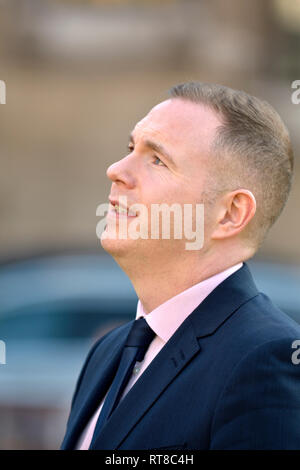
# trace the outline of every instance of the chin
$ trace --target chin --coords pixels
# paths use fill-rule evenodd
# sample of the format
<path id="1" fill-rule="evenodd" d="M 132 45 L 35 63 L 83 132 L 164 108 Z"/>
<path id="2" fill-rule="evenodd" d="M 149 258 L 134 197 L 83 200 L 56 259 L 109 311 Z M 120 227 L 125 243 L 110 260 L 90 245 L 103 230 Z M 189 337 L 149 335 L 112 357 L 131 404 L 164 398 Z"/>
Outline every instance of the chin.
<path id="1" fill-rule="evenodd" d="M 123 257 L 133 252 L 135 247 L 136 247 L 136 241 L 134 240 L 122 239 L 110 238 L 107 236 L 103 236 L 103 234 L 100 240 L 102 247 L 105 251 L 114 257 Z"/>

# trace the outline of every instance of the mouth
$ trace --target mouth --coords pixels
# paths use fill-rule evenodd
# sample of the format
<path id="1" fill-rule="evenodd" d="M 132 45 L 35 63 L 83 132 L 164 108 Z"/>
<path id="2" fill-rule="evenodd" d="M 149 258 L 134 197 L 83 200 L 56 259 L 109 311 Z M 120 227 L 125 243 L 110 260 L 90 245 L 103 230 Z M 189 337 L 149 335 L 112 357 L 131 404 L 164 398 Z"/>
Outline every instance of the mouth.
<path id="1" fill-rule="evenodd" d="M 109 214 L 110 214 L 116 217 L 126 217 L 133 218 L 137 216 L 138 215 L 136 211 L 134 211 L 127 207 L 118 203 L 118 201 L 114 200 L 110 200 L 110 207 Z"/>

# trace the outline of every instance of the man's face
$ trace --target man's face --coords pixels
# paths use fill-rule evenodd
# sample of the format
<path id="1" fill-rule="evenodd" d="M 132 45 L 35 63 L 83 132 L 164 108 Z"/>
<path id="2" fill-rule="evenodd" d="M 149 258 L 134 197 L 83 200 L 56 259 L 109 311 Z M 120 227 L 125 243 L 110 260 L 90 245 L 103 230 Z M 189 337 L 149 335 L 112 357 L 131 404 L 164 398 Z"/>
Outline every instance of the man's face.
<path id="1" fill-rule="evenodd" d="M 210 189 L 204 186 L 210 163 L 210 145 L 215 135 L 216 129 L 221 123 L 215 114 L 208 107 L 179 99 L 169 99 L 157 105 L 140 121 L 136 125 L 131 134 L 131 138 L 128 145 L 128 155 L 110 166 L 107 171 L 107 175 L 112 181 L 110 200 L 115 200 L 122 196 L 126 196 L 128 207 L 136 203 L 142 204 L 147 208 L 149 224 L 149 239 L 133 239 L 129 237 L 122 239 L 110 237 L 114 223 L 118 232 L 120 220 L 113 211 L 108 214 L 105 236 L 101 238 L 102 247 L 116 257 L 133 256 L 154 260 L 157 256 L 161 261 L 164 256 L 179 256 L 185 248 L 186 238 L 179 240 L 172 237 L 168 239 L 151 239 L 150 228 L 150 218 L 151 205 L 165 203 L 169 205 L 176 203 L 181 205 L 188 204 L 196 205 L 203 202 L 202 197 L 202 192 Z M 136 223 L 135 218 L 127 217 L 128 228 L 131 223 Z M 141 212 L 138 217 L 142 217 Z"/>

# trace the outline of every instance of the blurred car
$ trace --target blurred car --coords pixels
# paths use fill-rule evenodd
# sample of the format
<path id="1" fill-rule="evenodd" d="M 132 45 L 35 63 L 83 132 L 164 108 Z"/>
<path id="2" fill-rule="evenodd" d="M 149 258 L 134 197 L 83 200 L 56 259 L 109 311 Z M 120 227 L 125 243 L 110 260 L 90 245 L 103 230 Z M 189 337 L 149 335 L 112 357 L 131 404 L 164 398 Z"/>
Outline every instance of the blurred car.
<path id="1" fill-rule="evenodd" d="M 247 263 L 250 269 L 258 289 L 262 292 L 269 296 L 273 303 L 275 304 L 290 317 L 300 324 L 300 266 L 296 265 L 290 265 L 279 263 L 255 260 L 249 260 Z"/>
<path id="2" fill-rule="evenodd" d="M 91 345 L 100 337 L 115 326 L 135 318 L 137 297 L 129 279 L 109 255 L 81 253 L 39 257 L 7 263 L 0 265 L 0 339 L 6 344 L 6 364 L 0 365 L 0 449 L 57 449 L 62 441 L 72 396 L 78 375 Z M 268 295 L 284 311 L 300 323 L 300 268 L 250 260 L 249 265 L 259 289 Z"/>
<path id="3" fill-rule="evenodd" d="M 63 436 L 68 412 L 76 381 L 88 351 L 94 342 L 112 328 L 133 319 L 136 313 L 137 299 L 135 292 L 128 278 L 110 256 L 95 254 L 78 254 L 39 257 L 0 265 L 0 340 L 4 341 L 6 346 L 6 364 L 0 366 L 0 449 L 11 448 L 57 448 Z"/>

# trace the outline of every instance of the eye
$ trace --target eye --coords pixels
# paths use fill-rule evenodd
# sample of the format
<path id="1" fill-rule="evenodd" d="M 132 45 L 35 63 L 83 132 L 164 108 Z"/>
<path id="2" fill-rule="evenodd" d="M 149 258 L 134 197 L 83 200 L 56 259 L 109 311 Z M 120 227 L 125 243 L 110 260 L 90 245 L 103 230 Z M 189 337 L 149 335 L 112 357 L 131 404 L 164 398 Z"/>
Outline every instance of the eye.
<path id="1" fill-rule="evenodd" d="M 154 156 L 153 155 L 154 161 L 158 161 L 158 164 L 155 163 L 156 166 L 166 166 L 162 161 L 160 158 L 155 155 Z M 134 149 L 134 148 L 132 144 L 128 144 L 126 148 L 126 149 L 130 154 Z"/>
<path id="2" fill-rule="evenodd" d="M 162 165 L 163 166 L 166 166 L 160 159 L 159 157 L 155 156 L 153 157 L 156 162 L 158 159 L 159 163 L 163 164 Z M 158 164 L 155 166 L 162 166 L 160 165 Z"/>

